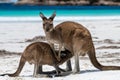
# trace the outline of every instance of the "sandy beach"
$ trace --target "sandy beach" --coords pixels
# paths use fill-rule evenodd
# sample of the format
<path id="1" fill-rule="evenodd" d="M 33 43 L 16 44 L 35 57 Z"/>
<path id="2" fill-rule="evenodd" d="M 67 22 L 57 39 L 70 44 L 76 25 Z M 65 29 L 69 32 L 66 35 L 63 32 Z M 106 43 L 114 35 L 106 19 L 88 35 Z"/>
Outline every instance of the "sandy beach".
<path id="1" fill-rule="evenodd" d="M 41 20 L 36 20 L 38 21 L 26 21 L 28 22 L 22 21 L 14 21 L 8 22 L 8 20 L 6 24 L 6 21 L 0 22 L 0 74 L 8 73 L 12 73 L 17 69 L 21 53 L 23 52 L 26 46 L 34 42 L 39 41 L 45 41 L 45 36 L 44 32 L 42 28 L 42 24 Z M 76 18 L 73 18 L 72 22 L 73 21 L 77 22 L 85 26 L 91 33 L 94 43 L 96 50 L 97 60 L 104 65 L 113 65 L 120 66 L 120 23 L 120 19 L 105 19 L 105 20 L 101 18 L 102 19 L 90 19 L 92 20 L 84 19 L 84 20 Z M 80 57 L 80 70 L 81 70 L 80 74 L 71 74 L 63 77 L 47 78 L 34 78 L 32 77 L 33 71 L 33 65 L 29 65 L 28 62 L 23 69 L 19 77 L 12 78 L 7 76 L 1 77 L 3 76 L 0 76 L 0 80 L 40 80 L 38 79 L 45 80 L 65 80 L 69 79 L 70 80 L 83 80 L 81 79 L 88 80 L 119 80 L 120 72 L 119 70 L 113 71 L 112 70 L 108 71 L 100 71 L 93 66 L 90 62 L 88 56 L 84 56 L 86 57 Z M 49 71 L 54 70 L 54 68 L 50 66 L 46 65 L 44 67 L 44 71 Z M 54 25 L 56 25 L 64 21 L 65 21 L 65 19 L 63 20 L 55 19 Z M 74 61 L 72 57 L 72 67 L 74 67 Z M 64 64 L 60 66 L 63 68 L 65 68 L 65 64 Z"/>

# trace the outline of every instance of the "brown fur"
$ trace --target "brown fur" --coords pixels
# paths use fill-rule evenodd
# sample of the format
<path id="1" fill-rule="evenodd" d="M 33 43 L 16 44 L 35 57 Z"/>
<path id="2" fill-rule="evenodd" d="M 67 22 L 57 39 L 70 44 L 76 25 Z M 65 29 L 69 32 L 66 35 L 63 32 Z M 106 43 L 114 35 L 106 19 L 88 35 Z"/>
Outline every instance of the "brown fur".
<path id="1" fill-rule="evenodd" d="M 48 20 L 41 12 L 40 16 L 42 17 L 43 21 L 43 28 L 46 35 L 46 38 L 49 43 L 54 50 L 56 50 L 54 48 L 54 44 L 52 43 L 58 43 L 59 45 L 59 53 L 56 55 L 58 60 L 60 60 L 60 53 L 62 49 L 63 44 L 64 45 L 62 41 L 62 39 L 60 35 L 58 36 L 55 35 L 60 33 L 59 32 L 59 31 L 54 30 L 53 27 L 53 17 L 55 17 L 54 13 Z M 48 26 L 49 26 L 49 27 L 48 28 Z M 51 37 L 51 35 L 52 35 L 52 36 Z M 58 41 L 58 39 L 59 39 L 59 40 Z"/>
<path id="2" fill-rule="evenodd" d="M 72 57 L 72 55 L 68 53 L 70 52 L 68 51 L 63 51 L 61 52 L 65 54 L 65 56 L 60 56 L 63 58 L 59 61 L 57 60 L 54 54 L 52 49 L 49 44 L 42 42 L 36 42 L 34 43 L 33 43 L 27 46 L 22 55 L 20 61 L 19 66 L 16 72 L 12 74 L 4 74 L 1 76 L 6 75 L 8 75 L 12 77 L 18 76 L 20 73 L 22 69 L 25 64 L 26 61 L 28 61 L 28 63 L 36 65 L 34 67 L 34 71 L 33 75 L 35 78 L 38 74 L 39 68 L 39 66 L 46 65 L 46 64 L 49 65 L 54 66 L 56 69 L 56 71 L 60 71 L 61 69 L 57 66 L 63 63 L 68 60 L 68 59 Z M 58 53 L 58 51 L 54 51 L 57 53 Z"/>
<path id="3" fill-rule="evenodd" d="M 83 56 L 86 54 L 88 54 L 89 57 L 93 65 L 97 68 L 101 70 L 116 70 L 120 69 L 120 67 L 118 66 L 104 66 L 99 63 L 96 58 L 94 45 L 92 39 L 90 32 L 85 27 L 78 23 L 70 21 L 63 22 L 54 27 L 52 23 L 53 23 L 53 20 L 56 14 L 55 13 L 49 18 L 48 19 L 41 13 L 40 15 L 43 20 L 43 24 L 45 25 L 43 25 L 45 33 L 46 33 L 46 37 L 49 38 L 49 41 L 52 40 L 51 42 L 54 41 L 54 42 L 58 42 L 59 45 L 64 44 L 63 46 L 72 53 L 75 57 L 74 60 L 75 58 L 75 62 L 74 73 L 76 73 L 80 71 L 79 66 L 79 57 L 80 55 Z M 55 34 L 52 33 L 57 33 Z"/>

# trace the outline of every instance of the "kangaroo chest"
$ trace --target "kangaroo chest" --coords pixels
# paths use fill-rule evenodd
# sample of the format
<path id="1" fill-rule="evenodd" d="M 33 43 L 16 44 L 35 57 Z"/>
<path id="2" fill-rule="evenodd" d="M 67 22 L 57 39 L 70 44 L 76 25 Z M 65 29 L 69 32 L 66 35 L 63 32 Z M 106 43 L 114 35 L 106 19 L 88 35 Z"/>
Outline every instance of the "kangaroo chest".
<path id="1" fill-rule="evenodd" d="M 50 43 L 54 43 L 58 44 L 62 41 L 60 41 L 58 36 L 54 34 L 49 34 L 51 33 L 47 34 L 46 35 L 47 42 L 48 40 Z"/>
<path id="2" fill-rule="evenodd" d="M 49 39 L 47 40 L 51 43 L 54 43 L 59 44 L 59 41 L 53 39 Z"/>

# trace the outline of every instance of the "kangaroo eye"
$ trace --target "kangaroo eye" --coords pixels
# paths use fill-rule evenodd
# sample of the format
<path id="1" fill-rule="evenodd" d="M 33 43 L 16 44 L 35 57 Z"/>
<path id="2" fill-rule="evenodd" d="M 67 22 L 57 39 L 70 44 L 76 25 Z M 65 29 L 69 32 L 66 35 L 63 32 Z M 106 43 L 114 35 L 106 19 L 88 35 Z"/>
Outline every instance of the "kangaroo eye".
<path id="1" fill-rule="evenodd" d="M 42 25 L 45 26 L 45 24 Z"/>
<path id="2" fill-rule="evenodd" d="M 54 24 L 49 24 L 52 26 Z"/>

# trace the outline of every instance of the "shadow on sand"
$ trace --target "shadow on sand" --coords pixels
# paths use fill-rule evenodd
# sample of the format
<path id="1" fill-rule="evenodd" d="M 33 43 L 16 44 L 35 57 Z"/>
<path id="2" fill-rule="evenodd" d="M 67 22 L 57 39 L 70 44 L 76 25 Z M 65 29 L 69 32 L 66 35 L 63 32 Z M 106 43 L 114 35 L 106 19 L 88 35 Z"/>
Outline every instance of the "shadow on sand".
<path id="1" fill-rule="evenodd" d="M 47 77 L 51 78 L 56 77 L 64 77 L 69 75 L 72 74 L 74 75 L 74 73 L 72 73 L 72 71 L 63 72 L 58 75 L 57 75 L 55 70 L 52 71 L 42 72 L 42 74 L 39 74 L 39 79 L 41 77 Z M 100 72 L 100 70 L 82 70 L 84 71 L 81 71 L 78 73 L 75 74 L 82 74 L 94 72 Z M 32 77 L 32 75 L 26 76 L 22 76 L 24 75 L 20 76 L 21 77 Z M 1 74 L 0 76 L 2 76 Z M 44 75 L 45 76 L 43 76 L 43 75 Z"/>
<path id="2" fill-rule="evenodd" d="M 49 76 L 50 78 L 55 77 L 62 77 L 67 76 L 71 74 L 75 74 L 71 72 L 73 71 L 71 71 L 63 72 L 58 75 L 57 76 L 55 69 L 54 71 L 44 72 L 41 74 L 46 74 L 48 78 Z M 75 73 L 78 74 L 82 74 L 94 72 L 99 72 L 101 70 L 85 70 L 83 71 L 78 72 L 80 73 Z"/>

